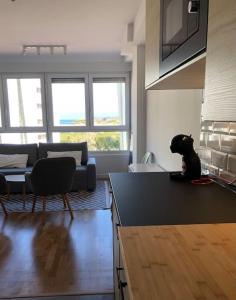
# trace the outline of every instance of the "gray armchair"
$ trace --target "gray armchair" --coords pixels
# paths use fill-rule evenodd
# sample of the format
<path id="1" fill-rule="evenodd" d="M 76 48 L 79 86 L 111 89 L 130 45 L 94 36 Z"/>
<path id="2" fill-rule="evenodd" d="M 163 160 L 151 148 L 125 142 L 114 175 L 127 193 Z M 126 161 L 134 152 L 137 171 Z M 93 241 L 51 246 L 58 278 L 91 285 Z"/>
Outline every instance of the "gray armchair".
<path id="1" fill-rule="evenodd" d="M 64 204 L 64 208 L 68 207 L 72 220 L 73 218 L 73 213 L 69 201 L 67 197 L 67 193 L 70 192 L 74 175 L 75 174 L 76 166 L 75 159 L 71 157 L 62 157 L 60 158 L 47 158 L 38 160 L 34 166 L 31 173 L 26 173 L 26 180 L 30 186 L 33 192 L 34 196 L 32 212 L 34 212 L 36 201 L 38 196 L 42 199 L 43 205 L 43 212 L 46 208 L 46 196 L 60 194 L 62 198 Z"/>
<path id="2" fill-rule="evenodd" d="M 47 158 L 47 151 L 54 151 L 58 152 L 62 151 L 82 151 L 81 166 L 76 166 L 76 170 L 71 189 L 72 191 L 85 190 L 91 191 L 95 190 L 96 186 L 96 163 L 95 158 L 89 158 L 88 153 L 87 142 L 83 142 L 81 143 L 39 143 L 39 158 Z"/>

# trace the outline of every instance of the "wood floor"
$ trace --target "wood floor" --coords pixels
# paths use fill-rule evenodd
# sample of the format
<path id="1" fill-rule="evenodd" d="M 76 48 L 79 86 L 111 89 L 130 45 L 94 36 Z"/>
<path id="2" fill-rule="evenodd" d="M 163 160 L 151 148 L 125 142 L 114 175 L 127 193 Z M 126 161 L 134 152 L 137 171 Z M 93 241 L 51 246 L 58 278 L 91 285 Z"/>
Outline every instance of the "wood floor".
<path id="1" fill-rule="evenodd" d="M 28 298 L 16 298 L 14 299 L 21 300 L 114 300 L 114 295 L 112 294 L 108 294 L 104 295 L 85 295 L 67 296 L 60 296 L 46 297 Z M 15 300 L 13 299 L 11 298 L 11 300 Z"/>
<path id="2" fill-rule="evenodd" d="M 49 212 L 44 215 L 41 213 L 12 213 L 5 219 L 3 213 L 0 213 L 0 298 L 15 297 L 25 297 L 53 295 L 88 294 L 105 294 L 113 291 L 112 262 L 112 235 L 111 212 L 108 210 L 88 210 L 81 212 L 74 212 L 75 219 L 71 222 L 69 212 Z"/>

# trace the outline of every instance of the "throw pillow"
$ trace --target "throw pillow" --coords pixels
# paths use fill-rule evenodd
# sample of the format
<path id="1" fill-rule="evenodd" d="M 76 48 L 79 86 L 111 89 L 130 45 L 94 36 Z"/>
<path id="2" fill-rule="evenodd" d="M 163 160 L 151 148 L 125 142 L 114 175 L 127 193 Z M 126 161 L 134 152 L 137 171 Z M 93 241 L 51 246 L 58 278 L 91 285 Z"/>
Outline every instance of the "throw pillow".
<path id="1" fill-rule="evenodd" d="M 8 155 L 4 154 L 0 154 L 0 168 L 26 168 L 28 158 L 28 154 L 10 154 Z"/>
<path id="2" fill-rule="evenodd" d="M 47 157 L 50 158 L 67 157 L 73 157 L 76 161 L 76 165 L 78 166 L 82 165 L 81 164 L 82 151 L 70 151 L 60 152 L 56 152 L 48 151 L 47 153 Z"/>

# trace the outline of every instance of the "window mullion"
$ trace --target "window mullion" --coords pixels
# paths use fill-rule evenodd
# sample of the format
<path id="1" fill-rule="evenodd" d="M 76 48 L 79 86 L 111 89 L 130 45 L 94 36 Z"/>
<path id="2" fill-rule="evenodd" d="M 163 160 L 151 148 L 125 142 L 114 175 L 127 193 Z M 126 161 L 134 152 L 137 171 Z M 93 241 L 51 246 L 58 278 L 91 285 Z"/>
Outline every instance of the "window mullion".
<path id="1" fill-rule="evenodd" d="M 94 126 L 94 122 L 93 117 L 94 119 L 93 108 L 93 79 L 91 75 L 89 73 L 88 78 L 88 97 L 86 102 L 88 102 L 87 106 L 88 110 L 88 127 L 90 131 Z"/>
<path id="2" fill-rule="evenodd" d="M 4 115 L 4 120 L 5 126 L 4 126 L 7 132 L 10 128 L 10 117 L 9 104 L 7 88 L 7 78 L 5 74 L 3 77 L 2 75 L 2 82 L 3 86 L 2 87 L 3 95 L 3 99 Z"/>
<path id="3" fill-rule="evenodd" d="M 3 79 L 1 73 L 0 75 L 0 100 L 1 116 L 1 124 L 2 122 L 0 129 L 2 131 L 6 129 L 5 118 L 5 109 L 4 100 L 3 85 Z"/>
<path id="4" fill-rule="evenodd" d="M 44 88 L 45 106 L 45 110 L 46 126 L 46 130 L 47 142 L 52 142 L 52 128 L 53 116 L 52 111 L 51 86 L 51 80 L 45 72 L 44 74 Z"/>

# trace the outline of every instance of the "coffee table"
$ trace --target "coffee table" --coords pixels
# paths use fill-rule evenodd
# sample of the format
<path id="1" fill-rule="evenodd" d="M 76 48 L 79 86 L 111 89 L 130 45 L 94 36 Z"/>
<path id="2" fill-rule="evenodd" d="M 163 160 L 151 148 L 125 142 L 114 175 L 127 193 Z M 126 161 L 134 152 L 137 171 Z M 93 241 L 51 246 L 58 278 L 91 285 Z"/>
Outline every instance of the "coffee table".
<path id="1" fill-rule="evenodd" d="M 7 184 L 7 195 L 9 200 L 10 194 L 10 183 L 18 182 L 22 184 L 22 196 L 23 204 L 23 208 L 25 208 L 26 189 L 25 179 L 25 175 L 6 175 L 5 177 Z"/>

